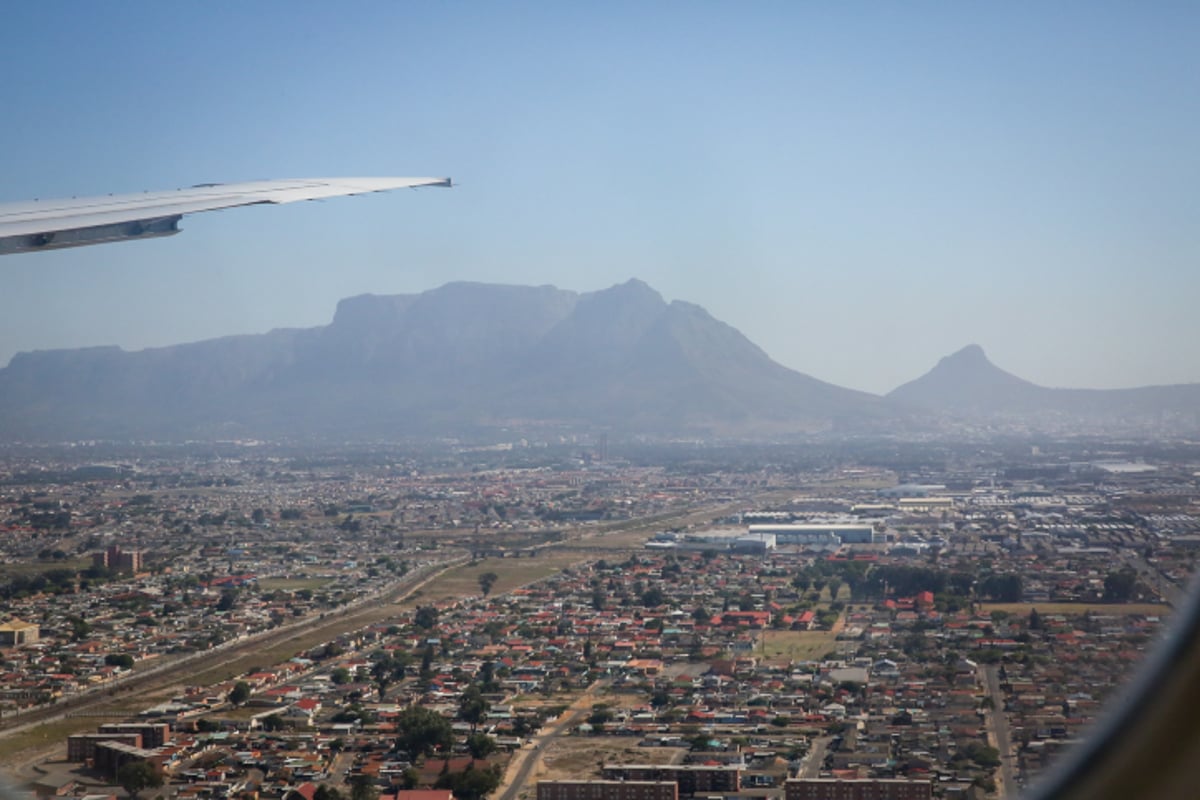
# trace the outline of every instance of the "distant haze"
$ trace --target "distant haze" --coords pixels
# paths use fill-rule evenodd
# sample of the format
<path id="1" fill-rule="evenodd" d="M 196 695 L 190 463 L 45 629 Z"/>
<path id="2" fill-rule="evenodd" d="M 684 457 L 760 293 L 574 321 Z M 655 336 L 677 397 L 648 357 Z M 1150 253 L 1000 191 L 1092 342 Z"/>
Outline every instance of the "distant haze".
<path id="1" fill-rule="evenodd" d="M 7 73 L 0 201 L 170 188 L 203 182 L 314 176 L 450 175 L 461 185 L 449 191 L 404 192 L 287 207 L 263 207 L 185 218 L 180 237 L 0 259 L 0 365 L 21 351 L 113 344 L 132 349 L 326 324 L 335 299 L 365 294 L 414 295 L 452 281 L 556 286 L 584 293 L 639 277 L 670 299 L 699 304 L 794 370 L 855 389 L 887 393 L 967 343 L 980 343 L 997 365 L 1041 386 L 1110 388 L 1200 381 L 1200 229 L 1196 187 L 1200 185 L 1200 3 L 1039 3 L 727 3 L 481 4 L 466 14 L 456 4 L 320 3 L 37 3 L 7 2 L 0 37 Z"/>
<path id="2" fill-rule="evenodd" d="M 740 332 L 691 302 L 669 302 L 644 282 L 634 280 L 585 294 L 555 288 L 456 282 L 417 295 L 362 295 L 340 301 L 331 324 L 128 352 L 112 347 L 20 353 L 0 374 L 0 440 L 274 438 L 384 440 L 413 437 L 497 435 L 551 437 L 566 431 L 610 431 L 626 435 L 758 438 L 878 434 L 971 435 L 996 424 L 1013 433 L 1037 429 L 1065 433 L 1120 431 L 1161 436 L 1200 431 L 1200 384 L 1127 390 L 1071 390 L 1040 387 L 995 367 L 975 344 L 941 359 L 931 370 L 884 397 L 853 391 L 779 365 Z"/>

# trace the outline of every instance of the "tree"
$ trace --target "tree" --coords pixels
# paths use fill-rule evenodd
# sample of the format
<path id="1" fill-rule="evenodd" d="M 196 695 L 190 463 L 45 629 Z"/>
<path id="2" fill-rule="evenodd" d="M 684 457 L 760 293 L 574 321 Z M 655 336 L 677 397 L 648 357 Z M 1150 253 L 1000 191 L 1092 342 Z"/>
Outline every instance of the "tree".
<path id="1" fill-rule="evenodd" d="M 1015 574 L 992 574 L 983 579 L 979 585 L 979 590 L 982 595 L 1000 602 L 1020 602 L 1022 589 L 1022 581 L 1020 576 Z"/>
<path id="2" fill-rule="evenodd" d="M 423 629 L 430 630 L 436 626 L 438 617 L 438 612 L 436 608 L 432 606 L 421 606 L 416 612 L 414 618 L 414 624 Z"/>
<path id="3" fill-rule="evenodd" d="M 433 710 L 418 706 L 409 706 L 398 717 L 396 722 L 398 733 L 396 744 L 397 748 L 406 752 L 413 756 L 427 756 L 440 749 L 447 749 L 453 745 L 454 737 L 450 722 Z"/>
<path id="4" fill-rule="evenodd" d="M 971 742 L 964 748 L 966 756 L 980 767 L 988 769 L 994 769 L 1000 765 L 1000 754 L 998 749 L 983 744 L 979 742 Z"/>
<path id="5" fill-rule="evenodd" d="M 421 779 L 420 772 L 411 766 L 404 770 L 400 778 L 400 788 L 407 790 L 415 789 L 419 786 Z"/>
<path id="6" fill-rule="evenodd" d="M 250 697 L 252 693 L 250 685 L 245 681 L 238 681 L 230 691 L 227 698 L 229 702 L 235 706 L 239 706 L 245 703 Z"/>
<path id="7" fill-rule="evenodd" d="M 483 698 L 480 687 L 473 685 L 466 689 L 460 699 L 459 708 L 459 714 L 462 720 L 470 724 L 472 734 L 474 734 L 479 723 L 485 720 L 491 707 L 489 702 Z"/>
<path id="8" fill-rule="evenodd" d="M 484 733 L 471 733 L 466 740 L 466 746 L 473 759 L 483 759 L 495 752 L 499 748 L 494 738 Z"/>
<path id="9" fill-rule="evenodd" d="M 117 782 L 135 800 L 141 792 L 147 789 L 160 787 L 163 781 L 160 773 L 150 762 L 142 760 L 125 762 L 117 771 L 116 776 Z"/>
<path id="10" fill-rule="evenodd" d="M 829 589 L 831 601 L 836 600 L 842 584 L 841 580 L 837 578 L 830 578 L 827 583 Z"/>
<path id="11" fill-rule="evenodd" d="M 89 623 L 81 617 L 73 616 L 68 618 L 72 628 L 71 637 L 71 641 L 79 641 L 88 636 L 91 631 L 91 627 Z"/>
<path id="12" fill-rule="evenodd" d="M 261 720 L 262 730 L 270 732 L 282 730 L 287 727 L 287 723 L 280 714 L 271 714 Z"/>
<path id="13" fill-rule="evenodd" d="M 332 670 L 330 675 L 331 682 L 335 685 L 345 685 L 351 681 L 351 676 L 349 670 L 344 667 L 339 667 Z"/>
<path id="14" fill-rule="evenodd" d="M 427 683 L 433 676 L 433 660 L 435 655 L 433 645 L 428 644 L 422 654 L 422 659 L 419 672 L 420 679 Z"/>
<path id="15" fill-rule="evenodd" d="M 490 572 L 481 573 L 478 577 L 478 583 L 485 597 L 489 595 L 491 590 L 499 577 L 495 572 Z"/>
<path id="16" fill-rule="evenodd" d="M 614 716 L 606 704 L 598 704 L 593 706 L 593 710 L 586 720 L 595 730 L 601 730 L 605 724 L 611 721 Z"/>
<path id="17" fill-rule="evenodd" d="M 1104 594 L 1103 598 L 1105 602 L 1126 602 L 1130 600 L 1136 588 L 1137 580 L 1137 574 L 1133 569 L 1126 567 L 1119 571 L 1108 573 L 1104 580 Z"/>
<path id="18" fill-rule="evenodd" d="M 372 779 L 369 775 L 362 774 L 358 774 L 350 777 L 350 800 L 376 800 L 379 795 L 379 791 L 375 786 Z"/>
<path id="19" fill-rule="evenodd" d="M 371 674 L 377 688 L 381 702 L 389 685 L 394 681 L 404 677 L 410 658 L 406 653 L 401 656 L 389 653 L 376 658 L 373 662 L 371 668 Z"/>
<path id="20" fill-rule="evenodd" d="M 134 662 L 133 656 L 127 653 L 115 654 L 109 654 L 105 655 L 105 663 L 106 665 L 119 667 L 123 669 L 132 669 Z"/>
<path id="21" fill-rule="evenodd" d="M 449 788 L 458 800 L 481 800 L 500 785 L 501 777 L 500 771 L 494 768 L 477 769 L 472 765 L 468 765 L 467 769 L 461 772 L 444 774 L 438 777 L 435 788 Z"/>
<path id="22" fill-rule="evenodd" d="M 1041 617 L 1036 608 L 1032 608 L 1028 620 L 1028 626 L 1029 630 L 1042 630 L 1043 628 Z"/>
<path id="23" fill-rule="evenodd" d="M 225 589 L 222 592 L 216 607 L 218 611 L 228 611 L 232 609 L 236 603 L 238 595 L 237 591 L 233 589 Z"/>
<path id="24" fill-rule="evenodd" d="M 662 605 L 666 602 L 665 596 L 661 589 L 657 587 L 652 587 L 644 592 L 641 596 L 642 605 L 648 608 L 656 608 Z"/>
<path id="25" fill-rule="evenodd" d="M 479 684 L 481 692 L 493 692 L 499 690 L 499 685 L 496 680 L 495 669 L 495 662 L 488 660 L 481 665 L 479 673 Z"/>
<path id="26" fill-rule="evenodd" d="M 313 796 L 313 800 L 343 800 L 342 796 L 339 790 L 324 784 L 320 784 L 315 791 Z"/>
<path id="27" fill-rule="evenodd" d="M 692 613 L 693 620 L 699 625 L 707 625 L 711 619 L 712 615 L 704 606 L 697 606 Z"/>

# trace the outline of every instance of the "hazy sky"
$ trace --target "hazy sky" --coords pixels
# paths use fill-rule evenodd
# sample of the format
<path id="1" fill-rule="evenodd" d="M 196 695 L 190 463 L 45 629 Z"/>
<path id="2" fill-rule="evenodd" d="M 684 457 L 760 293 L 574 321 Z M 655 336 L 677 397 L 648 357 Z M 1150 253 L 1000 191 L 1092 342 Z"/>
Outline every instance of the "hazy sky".
<path id="1" fill-rule="evenodd" d="M 178 238 L 0 258 L 0 365 L 20 350 L 115 344 L 131 349 L 269 329 L 327 324 L 342 296 L 421 292 L 453 280 L 553 285 L 588 292 L 639 276 L 669 298 L 693 301 L 736 327 L 785 365 L 842 385 L 883 393 L 927 370 L 943 355 L 975 341 L 1000 365 L 1039 384 L 1102 387 L 1200 381 L 1200 3 L 777 3 L 55 2 L 6 2 L 0 36 L 1 201 L 172 188 L 203 182 L 313 176 L 450 175 L 461 186 L 186 216 Z"/>

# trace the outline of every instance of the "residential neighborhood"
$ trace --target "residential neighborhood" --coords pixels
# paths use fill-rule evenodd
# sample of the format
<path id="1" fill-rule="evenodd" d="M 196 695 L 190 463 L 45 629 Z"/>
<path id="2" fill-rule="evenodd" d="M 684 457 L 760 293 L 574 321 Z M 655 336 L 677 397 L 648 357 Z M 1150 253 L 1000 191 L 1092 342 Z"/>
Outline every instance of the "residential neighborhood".
<path id="1" fill-rule="evenodd" d="M 1200 538 L 1200 481 L 1194 456 L 1124 461 L 1080 458 L 1065 444 L 1062 453 L 945 455 L 909 466 L 781 459 L 769 468 L 721 453 L 638 464 L 576 446 L 538 448 L 527 443 L 511 449 L 461 450 L 435 459 L 342 453 L 316 460 L 258 445 L 205 454 L 146 455 L 98 464 L 52 453 L 19 453 L 0 468 L 0 543 L 4 549 L 0 745 L 29 793 L 43 797 L 298 798 L 464 798 L 852 797 L 988 798 L 1015 793 L 1081 739 L 1162 633 L 1193 572 Z"/>

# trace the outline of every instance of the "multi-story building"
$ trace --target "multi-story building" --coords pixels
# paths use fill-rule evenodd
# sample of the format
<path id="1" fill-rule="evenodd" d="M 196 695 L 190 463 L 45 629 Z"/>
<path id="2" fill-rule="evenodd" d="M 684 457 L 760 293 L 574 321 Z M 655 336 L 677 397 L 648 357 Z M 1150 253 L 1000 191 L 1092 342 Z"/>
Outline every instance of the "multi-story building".
<path id="1" fill-rule="evenodd" d="M 679 785 L 673 781 L 564 780 L 558 781 L 539 781 L 537 785 L 537 800 L 679 800 Z"/>
<path id="2" fill-rule="evenodd" d="M 141 738 L 140 746 L 149 749 L 158 748 L 170 742 L 171 738 L 170 726 L 166 723 L 138 723 L 104 723 L 98 729 L 100 734 L 138 734 Z"/>
<path id="3" fill-rule="evenodd" d="M 628 765 L 615 764 L 603 766 L 602 773 L 604 778 L 617 781 L 636 781 L 675 782 L 680 796 L 690 796 L 700 793 L 736 792 L 740 790 L 741 764 L 717 765 Z"/>
<path id="4" fill-rule="evenodd" d="M 141 734 L 135 732 L 127 733 L 91 733 L 72 735 L 67 738 L 67 760 L 71 762 L 82 762 L 93 760 L 95 756 L 97 745 L 106 742 L 118 742 L 133 747 L 141 748 L 142 744 Z"/>
<path id="5" fill-rule="evenodd" d="M 932 785 L 930 781 L 893 779 L 841 779 L 820 778 L 816 779 L 796 779 L 785 781 L 785 800 L 932 800 Z"/>
<path id="6" fill-rule="evenodd" d="M 146 749 L 119 741 L 108 740 L 96 743 L 93 766 L 96 771 L 102 774 L 115 776 L 123 765 L 130 762 L 143 761 L 150 763 L 156 770 L 161 771 L 163 766 L 164 757 L 155 751 Z"/>
<path id="7" fill-rule="evenodd" d="M 122 550 L 119 545 L 112 545 L 104 551 L 97 552 L 92 554 L 93 564 L 124 573 L 136 573 L 142 570 L 143 564 L 142 552 L 137 550 L 129 551 Z"/>
<path id="8" fill-rule="evenodd" d="M 0 646 L 18 646 L 37 643 L 39 640 L 40 630 L 37 624 L 25 622 L 14 618 L 0 626 Z"/>

